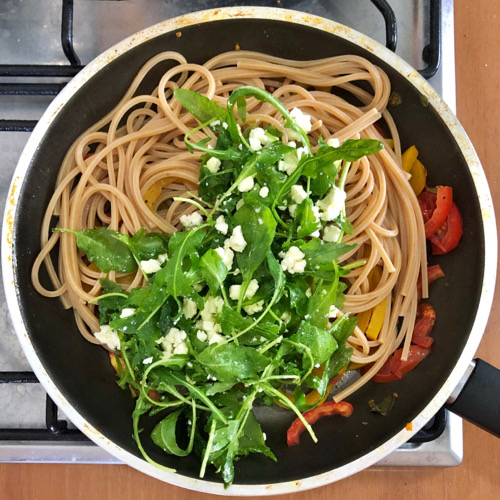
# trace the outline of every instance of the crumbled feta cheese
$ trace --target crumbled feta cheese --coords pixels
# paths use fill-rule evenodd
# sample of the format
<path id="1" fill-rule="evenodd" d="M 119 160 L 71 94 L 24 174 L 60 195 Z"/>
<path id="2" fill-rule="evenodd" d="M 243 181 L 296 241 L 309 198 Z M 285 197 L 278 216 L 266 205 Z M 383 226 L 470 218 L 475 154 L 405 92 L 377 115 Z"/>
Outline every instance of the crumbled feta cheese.
<path id="1" fill-rule="evenodd" d="M 288 207 L 288 208 L 290 215 L 290 216 L 294 218 L 295 216 L 296 211 L 297 207 L 297 204 L 293 204 Z"/>
<path id="2" fill-rule="evenodd" d="M 209 125 L 214 126 L 219 126 L 221 124 L 220 120 L 215 120 L 209 123 L 211 124 Z"/>
<path id="3" fill-rule="evenodd" d="M 341 229 L 334 225 L 326 225 L 323 231 L 323 240 L 327 242 L 336 242 L 339 240 L 341 233 Z"/>
<path id="4" fill-rule="evenodd" d="M 297 125 L 303 129 L 307 133 L 311 131 L 312 127 L 311 120 L 311 116 L 303 113 L 301 109 L 297 108 L 293 108 L 290 113 Z"/>
<path id="5" fill-rule="evenodd" d="M 291 188 L 291 197 L 293 201 L 297 204 L 299 204 L 303 201 L 308 197 L 308 195 L 304 189 L 303 186 L 299 185 L 293 185 Z"/>
<path id="6" fill-rule="evenodd" d="M 231 237 L 227 240 L 228 244 L 234 251 L 238 252 L 242 252 L 246 247 L 247 243 L 243 236 L 242 231 L 241 225 L 237 225 L 233 230 Z"/>
<path id="7" fill-rule="evenodd" d="M 291 274 L 304 272 L 306 264 L 305 255 L 299 248 L 295 246 L 291 246 L 285 254 L 281 263 L 281 266 L 284 271 L 287 271 Z"/>
<path id="8" fill-rule="evenodd" d="M 193 318 L 196 314 L 198 309 L 197 308 L 196 303 L 192 300 L 188 298 L 185 298 L 183 302 L 183 313 L 186 318 L 189 319 Z"/>
<path id="9" fill-rule="evenodd" d="M 103 344 L 106 344 L 110 350 L 120 350 L 120 342 L 117 331 L 113 329 L 108 325 L 102 325 L 99 332 L 95 332 L 94 335 L 97 340 Z"/>
<path id="10" fill-rule="evenodd" d="M 161 266 L 160 262 L 156 259 L 148 259 L 150 260 L 146 260 L 140 261 L 140 267 L 142 271 L 146 274 L 150 274 L 158 272 L 161 268 Z"/>
<path id="11" fill-rule="evenodd" d="M 238 190 L 241 192 L 247 192 L 253 189 L 254 185 L 254 177 L 253 175 L 245 178 L 238 184 Z"/>
<path id="12" fill-rule="evenodd" d="M 315 231 L 310 234 L 311 237 L 316 237 L 317 239 L 320 235 L 320 231 L 318 230 Z"/>
<path id="13" fill-rule="evenodd" d="M 335 138 L 333 137 L 327 140 L 327 145 L 332 147 L 337 148 L 340 146 L 340 142 L 338 138 Z"/>
<path id="14" fill-rule="evenodd" d="M 122 319 L 133 315 L 134 314 L 136 309 L 134 308 L 123 308 L 120 314 L 120 318 L 122 318 Z"/>
<path id="15" fill-rule="evenodd" d="M 266 186 L 265 186 L 261 188 L 259 192 L 260 197 L 265 198 L 268 196 L 269 192 L 269 188 Z"/>
<path id="16" fill-rule="evenodd" d="M 244 205 L 244 201 L 245 200 L 241 199 L 236 203 L 235 209 L 236 207 L 236 210 L 238 210 Z"/>
<path id="17" fill-rule="evenodd" d="M 323 212 L 320 215 L 321 220 L 326 221 L 331 221 L 338 217 L 344 207 L 346 197 L 346 193 L 341 189 L 335 186 L 333 186 L 323 199 L 316 202 L 316 206 Z"/>
<path id="18" fill-rule="evenodd" d="M 226 235 L 228 231 L 228 225 L 225 221 L 225 219 L 224 215 L 220 215 L 216 220 L 215 228 L 216 230 L 224 235 Z"/>
<path id="19" fill-rule="evenodd" d="M 309 288 L 308 288 L 305 293 L 306 297 L 309 298 L 312 296 L 312 290 Z"/>
<path id="20" fill-rule="evenodd" d="M 332 305 L 331 304 L 329 311 L 329 318 L 335 318 L 340 311 L 336 306 Z"/>
<path id="21" fill-rule="evenodd" d="M 202 341 L 200 342 L 205 342 L 207 339 L 207 335 L 204 331 L 200 330 L 198 330 L 196 335 L 197 335 L 198 340 Z"/>
<path id="22" fill-rule="evenodd" d="M 276 140 L 276 138 L 272 136 L 266 134 L 265 130 L 260 127 L 251 130 L 249 134 L 249 143 L 251 148 L 255 151 L 259 151 L 264 146 Z"/>
<path id="23" fill-rule="evenodd" d="M 221 258 L 223 262 L 226 266 L 229 272 L 231 270 L 233 263 L 234 256 L 234 252 L 230 249 L 228 245 L 225 245 L 223 249 L 222 247 L 215 248 L 215 250 Z"/>
<path id="24" fill-rule="evenodd" d="M 183 226 L 188 230 L 192 229 L 199 226 L 203 223 L 203 217 L 198 212 L 194 212 L 191 214 L 187 215 L 183 215 L 180 217 L 180 221 Z"/>
<path id="25" fill-rule="evenodd" d="M 185 340 L 187 336 L 186 332 L 173 327 L 169 331 L 166 336 L 161 339 L 160 343 L 164 351 L 163 357 L 167 359 L 175 354 L 188 354 L 188 348 L 187 344 Z"/>
<path id="26" fill-rule="evenodd" d="M 224 303 L 224 300 L 220 297 L 208 297 L 205 302 L 203 310 L 201 312 L 201 317 L 203 321 L 209 321 L 216 322 L 215 314 L 221 314 Z"/>
<path id="27" fill-rule="evenodd" d="M 219 343 L 225 339 L 225 337 L 219 333 L 221 333 L 221 326 L 214 321 L 206 320 L 201 320 L 196 323 L 196 328 L 200 328 L 197 333 L 197 337 L 200 341 L 206 334 L 206 339 L 209 344 Z"/>
<path id="28" fill-rule="evenodd" d="M 264 306 L 264 300 L 261 300 L 253 304 L 246 306 L 242 307 L 248 315 L 252 315 L 257 313 L 263 310 Z"/>
<path id="29" fill-rule="evenodd" d="M 249 284 L 246 291 L 244 299 L 245 298 L 251 299 L 257 291 L 259 287 L 258 281 L 256 279 L 252 279 Z M 235 301 L 239 300 L 241 292 L 241 285 L 232 285 L 229 289 L 230 298 Z"/>
<path id="30" fill-rule="evenodd" d="M 304 147 L 299 147 L 301 148 L 297 148 L 296 152 L 298 160 L 300 160 L 302 156 L 302 155 L 306 154 L 306 156 L 309 155 L 309 154 L 306 148 Z"/>
<path id="31" fill-rule="evenodd" d="M 299 160 L 296 152 L 292 151 L 285 154 L 282 160 L 278 161 L 278 171 L 284 172 L 288 175 L 290 175 L 294 172 L 298 165 Z"/>
<path id="32" fill-rule="evenodd" d="M 207 169 L 213 174 L 214 174 L 219 171 L 221 165 L 221 161 L 217 158 L 216 157 L 212 157 L 207 161 L 206 165 Z"/>
<path id="33" fill-rule="evenodd" d="M 144 365 L 151 364 L 153 360 L 153 356 L 149 357 L 143 360 L 143 362 L 142 362 Z"/>
<path id="34" fill-rule="evenodd" d="M 224 122 L 223 121 L 222 126 L 224 129 L 228 129 L 228 126 L 227 122 Z"/>
<path id="35" fill-rule="evenodd" d="M 263 225 L 263 220 L 260 218 L 258 218 L 258 221 L 259 225 Z"/>
<path id="36" fill-rule="evenodd" d="M 281 315 L 280 320 L 283 321 L 284 323 L 288 323 L 292 318 L 292 314 L 288 311 L 286 311 Z"/>

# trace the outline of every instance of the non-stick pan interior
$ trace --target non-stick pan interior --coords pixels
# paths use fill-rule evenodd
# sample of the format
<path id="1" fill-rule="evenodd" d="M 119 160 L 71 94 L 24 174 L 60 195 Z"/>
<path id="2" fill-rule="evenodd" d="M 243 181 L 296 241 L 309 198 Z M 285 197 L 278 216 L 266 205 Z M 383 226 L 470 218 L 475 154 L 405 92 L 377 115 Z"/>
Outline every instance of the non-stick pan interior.
<path id="1" fill-rule="evenodd" d="M 60 110 L 39 145 L 22 188 L 15 219 L 14 257 L 15 277 L 22 315 L 32 343 L 49 376 L 69 402 L 87 421 L 115 444 L 139 456 L 132 434 L 131 414 L 134 404 L 129 392 L 119 389 L 105 350 L 86 342 L 77 331 L 71 311 L 65 311 L 57 300 L 40 297 L 33 288 L 30 276 L 31 266 L 39 250 L 39 230 L 45 208 L 52 193 L 60 163 L 74 139 L 116 104 L 143 63 L 155 54 L 167 50 L 179 51 L 190 61 L 201 63 L 223 51 L 233 50 L 237 42 L 242 50 L 254 50 L 292 59 L 312 59 L 341 54 L 360 54 L 377 63 L 389 74 L 394 90 L 400 95 L 402 103 L 390 110 L 401 132 L 403 150 L 415 143 L 429 172 L 428 185 L 444 184 L 453 186 L 454 198 L 464 217 L 464 235 L 460 246 L 450 254 L 430 261 L 442 264 L 446 277 L 432 285 L 430 300 L 437 312 L 432 353 L 420 366 L 401 381 L 388 384 L 369 383 L 349 399 L 355 409 L 353 417 L 324 419 L 314 426 L 320 442 L 315 444 L 305 435 L 299 447 L 286 448 L 286 429 L 293 419 L 291 414 L 277 407 L 263 409 L 257 413 L 279 462 L 275 463 L 259 455 L 243 459 L 236 464 L 236 483 L 269 483 L 300 479 L 333 469 L 352 461 L 383 444 L 417 416 L 440 389 L 458 359 L 470 333 L 481 292 L 484 261 L 484 242 L 480 208 L 472 178 L 463 156 L 442 119 L 405 78 L 374 55 L 333 34 L 310 27 L 279 21 L 236 18 L 183 27 L 181 37 L 174 32 L 164 34 L 142 44 L 117 57 L 88 81 Z M 197 477 L 200 463 L 196 457 L 178 458 L 166 456 L 152 445 L 147 447 L 153 458 L 187 476 Z M 368 401 L 381 399 L 395 391 L 399 396 L 392 412 L 386 417 L 369 412 Z M 206 479 L 220 481 L 213 471 L 208 470 Z"/>

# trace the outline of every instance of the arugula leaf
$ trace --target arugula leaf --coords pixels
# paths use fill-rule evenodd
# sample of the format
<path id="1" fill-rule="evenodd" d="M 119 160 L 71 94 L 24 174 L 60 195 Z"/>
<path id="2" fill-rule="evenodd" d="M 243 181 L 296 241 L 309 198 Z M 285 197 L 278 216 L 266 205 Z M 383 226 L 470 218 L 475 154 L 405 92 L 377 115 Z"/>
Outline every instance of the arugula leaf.
<path id="1" fill-rule="evenodd" d="M 138 261 L 155 258 L 167 252 L 168 242 L 170 238 L 170 234 L 164 233 L 152 232 L 146 233 L 146 229 L 142 228 L 132 236 L 129 236 L 118 232 L 115 237 L 125 244 L 131 251 Z"/>
<path id="2" fill-rule="evenodd" d="M 251 200 L 238 209 L 233 218 L 234 225 L 240 225 L 242 229 L 242 233 L 246 241 L 252 243 L 247 245 L 243 251 L 237 254 L 238 265 L 246 281 L 250 281 L 253 274 L 264 260 L 274 238 L 276 227 L 276 222 L 270 209 L 265 205 L 255 200 Z"/>
<path id="3" fill-rule="evenodd" d="M 274 323 L 270 323 L 262 321 L 252 326 L 256 321 L 250 317 L 244 317 L 234 309 L 224 305 L 221 314 L 221 328 L 223 333 L 229 336 L 249 328 L 247 332 L 238 338 L 239 343 L 246 345 L 260 345 L 262 342 L 261 337 L 267 340 L 273 340 L 277 338 L 279 334 L 279 326 Z"/>
<path id="4" fill-rule="evenodd" d="M 187 256 L 194 257 L 198 257 L 197 251 L 201 244 L 206 234 L 202 226 L 187 232 L 179 232 L 174 234 L 169 241 L 169 253 L 171 257 L 166 266 L 155 274 L 155 284 L 161 284 L 165 283 L 168 291 L 173 297 L 176 297 L 188 295 L 192 289 L 193 284 L 199 281 L 199 277 L 197 273 L 188 271 L 184 265 L 184 260 Z"/>
<path id="5" fill-rule="evenodd" d="M 338 346 L 336 341 L 330 332 L 312 325 L 306 321 L 302 321 L 296 333 L 290 337 L 290 340 L 299 343 L 308 347 L 314 359 L 315 363 L 322 364 L 330 358 Z"/>
<path id="6" fill-rule="evenodd" d="M 168 415 L 156 425 L 151 434 L 151 437 L 154 443 L 167 453 L 177 456 L 182 457 L 189 455 L 192 450 L 193 444 L 192 439 L 185 450 L 181 449 L 177 444 L 176 433 L 177 421 L 183 410 L 178 410 Z M 191 423 L 192 427 L 195 426 L 194 422 Z"/>
<path id="7" fill-rule="evenodd" d="M 338 278 L 330 283 L 322 284 L 318 285 L 315 289 L 312 296 L 309 298 L 307 306 L 307 313 L 309 316 L 309 321 L 311 324 L 320 328 L 326 328 L 329 321 L 329 317 L 330 307 L 337 304 L 338 286 Z"/>
<path id="8" fill-rule="evenodd" d="M 200 260 L 200 271 L 203 277 L 206 281 L 209 287 L 211 292 L 215 295 L 219 289 L 224 287 L 224 282 L 227 276 L 228 270 L 218 253 L 213 249 L 209 249 L 202 257 Z"/>
<path id="9" fill-rule="evenodd" d="M 132 253 L 128 247 L 118 239 L 120 234 L 119 232 L 102 227 L 94 229 L 88 229 L 80 231 L 60 228 L 53 229 L 57 231 L 70 233 L 76 235 L 76 242 L 78 247 L 86 252 L 87 257 L 90 262 L 94 262 L 99 269 L 104 272 L 109 272 L 113 270 L 119 272 L 129 273 L 137 270 L 137 264 Z"/>
<path id="10" fill-rule="evenodd" d="M 126 299 L 123 295 L 125 294 L 121 286 L 105 278 L 100 278 L 99 281 L 103 290 L 103 296 L 100 297 L 98 302 L 99 312 L 99 322 L 101 325 L 108 324 L 111 319 L 112 315 L 117 313 L 121 310 Z"/>
<path id="11" fill-rule="evenodd" d="M 226 121 L 227 115 L 227 111 L 210 99 L 197 92 L 181 88 L 179 88 L 174 91 L 174 96 L 182 105 L 188 111 L 197 118 L 200 123 L 205 123 L 211 120 L 219 120 L 222 122 Z"/>
<path id="12" fill-rule="evenodd" d="M 297 238 L 303 238 L 310 235 L 316 231 L 321 228 L 321 222 L 317 220 L 316 216 L 313 211 L 313 201 L 309 198 L 304 199 L 301 203 L 297 208 L 295 216 L 295 222 L 298 226 L 297 231 Z"/>
<path id="13" fill-rule="evenodd" d="M 356 247 L 356 245 L 350 245 L 342 243 L 332 242 L 325 243 L 318 238 L 313 238 L 307 242 L 302 243 L 299 248 L 305 255 L 304 259 L 307 261 L 307 270 L 313 272 L 318 269 L 325 270 L 334 270 L 334 265 L 333 263 L 337 261 L 338 257 L 348 252 Z"/>
<path id="14" fill-rule="evenodd" d="M 261 373 L 269 363 L 269 359 L 265 356 L 258 353 L 256 349 L 245 346 L 237 346 L 232 342 L 227 344 L 213 344 L 198 355 L 198 360 L 205 368 L 208 374 L 222 382 L 242 382 L 257 378 L 259 373 Z"/>

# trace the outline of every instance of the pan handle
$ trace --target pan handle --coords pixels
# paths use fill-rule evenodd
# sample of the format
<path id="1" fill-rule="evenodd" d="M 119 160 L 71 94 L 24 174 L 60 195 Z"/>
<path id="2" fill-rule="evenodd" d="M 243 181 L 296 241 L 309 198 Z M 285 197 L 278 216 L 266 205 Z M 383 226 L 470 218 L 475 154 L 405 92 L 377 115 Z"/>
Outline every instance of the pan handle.
<path id="1" fill-rule="evenodd" d="M 446 407 L 447 409 L 500 438 L 500 370 L 480 359 L 476 359 L 472 363 L 461 382 L 448 401 Z"/>

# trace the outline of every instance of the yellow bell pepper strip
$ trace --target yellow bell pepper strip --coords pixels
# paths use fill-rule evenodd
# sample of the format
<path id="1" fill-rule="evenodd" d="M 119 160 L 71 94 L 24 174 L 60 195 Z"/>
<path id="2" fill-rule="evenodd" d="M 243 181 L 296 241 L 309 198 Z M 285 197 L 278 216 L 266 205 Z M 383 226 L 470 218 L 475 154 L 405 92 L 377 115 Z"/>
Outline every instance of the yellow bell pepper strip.
<path id="1" fill-rule="evenodd" d="M 417 159 L 413 164 L 410 170 L 411 177 L 409 181 L 412 188 L 417 196 L 423 191 L 426 185 L 426 170 L 423 164 Z"/>
<path id="2" fill-rule="evenodd" d="M 409 182 L 417 197 L 422 192 L 426 184 L 426 170 L 423 164 L 417 159 L 418 155 L 418 149 L 413 145 L 404 152 L 402 156 L 402 166 L 404 171 L 410 173 L 411 177 Z"/>
<path id="3" fill-rule="evenodd" d="M 161 179 L 150 186 L 149 188 L 143 196 L 143 200 L 150 211 L 154 211 L 153 206 L 155 202 L 161 194 L 164 187 L 167 187 L 171 180 L 167 179 Z"/>
<path id="4" fill-rule="evenodd" d="M 404 171 L 409 173 L 411 169 L 412 166 L 417 158 L 418 154 L 418 152 L 417 148 L 413 145 L 404 152 L 402 156 L 402 166 Z"/>
<path id="5" fill-rule="evenodd" d="M 390 148 L 393 149 L 394 149 L 394 140 L 392 139 L 385 139 L 385 141 Z"/>
<path id="6" fill-rule="evenodd" d="M 384 320 L 387 307 L 387 299 L 385 298 L 371 309 L 358 314 L 358 326 L 365 334 L 369 340 L 376 340 L 380 333 Z M 379 266 L 375 266 L 372 270 L 369 275 L 370 290 L 374 290 L 378 284 L 381 278 L 381 270 Z"/>

